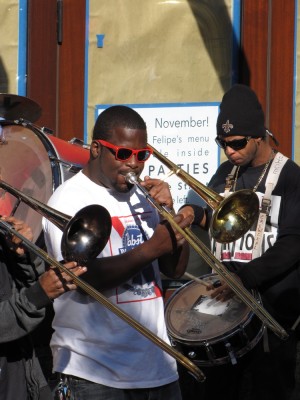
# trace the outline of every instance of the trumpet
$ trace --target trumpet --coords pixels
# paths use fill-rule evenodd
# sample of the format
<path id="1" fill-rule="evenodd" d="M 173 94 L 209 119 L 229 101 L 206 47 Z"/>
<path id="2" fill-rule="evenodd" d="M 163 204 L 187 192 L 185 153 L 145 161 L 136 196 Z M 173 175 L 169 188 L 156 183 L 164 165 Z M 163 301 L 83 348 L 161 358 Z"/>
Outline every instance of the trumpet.
<path id="1" fill-rule="evenodd" d="M 236 240 L 245 234 L 249 230 L 253 223 L 257 220 L 259 211 L 259 201 L 256 193 L 249 189 L 245 189 L 237 191 L 225 198 L 199 182 L 194 178 L 160 153 L 152 146 L 148 144 L 148 147 L 152 149 L 155 157 L 170 169 L 169 176 L 175 174 L 190 186 L 214 211 L 210 224 L 210 232 L 212 236 L 217 242 L 224 243 L 228 243 Z"/>
<path id="2" fill-rule="evenodd" d="M 140 185 L 139 181 L 135 173 L 131 172 L 125 176 L 128 183 L 136 185 L 150 203 L 160 214 L 164 218 L 169 222 L 171 226 L 177 230 L 187 241 L 192 247 L 207 263 L 228 285 L 237 296 L 252 310 L 255 315 L 279 337 L 285 340 L 288 336 L 287 333 L 272 317 L 262 306 L 229 272 L 226 268 L 209 250 L 189 228 L 182 229 L 174 220 L 174 215 L 166 207 L 159 204 L 152 198 L 144 187 Z M 165 158 L 161 154 L 161 158 Z"/>
<path id="3" fill-rule="evenodd" d="M 5 182 L 0 180 L 0 187 L 15 196 L 21 201 L 23 200 L 27 205 L 42 215 L 63 231 L 63 236 L 61 246 L 64 259 L 70 261 L 74 260 L 80 263 L 88 262 L 88 259 L 95 258 L 103 249 L 109 238 L 111 229 L 111 221 L 109 213 L 104 207 L 96 205 L 88 206 L 82 209 L 72 218 L 52 208 L 14 188 Z M 21 239 L 23 245 L 39 257 L 44 260 L 46 264 L 52 265 L 72 278 L 73 282 L 85 292 L 151 341 L 183 365 L 188 371 L 197 381 L 202 382 L 205 380 L 205 376 L 201 370 L 192 362 L 175 349 L 114 304 L 102 294 L 90 285 L 78 277 L 71 271 L 55 259 L 51 257 L 43 250 L 14 229 L 11 225 L 0 219 L 0 234 L 4 234 L 8 233 Z"/>

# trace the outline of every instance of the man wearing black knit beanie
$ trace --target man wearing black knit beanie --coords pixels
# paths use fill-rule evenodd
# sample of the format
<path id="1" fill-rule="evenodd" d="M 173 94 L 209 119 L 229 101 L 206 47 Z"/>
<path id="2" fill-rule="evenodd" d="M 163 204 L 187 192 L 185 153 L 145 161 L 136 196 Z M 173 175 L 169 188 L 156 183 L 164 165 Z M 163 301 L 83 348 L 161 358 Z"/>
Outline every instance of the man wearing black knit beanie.
<path id="1" fill-rule="evenodd" d="M 291 400 L 295 384 L 295 376 L 297 345 L 295 331 L 299 322 L 300 307 L 300 167 L 272 147 L 270 137 L 277 146 L 279 144 L 273 135 L 265 126 L 264 112 L 255 92 L 247 86 L 239 84 L 234 86 L 224 94 L 221 104 L 216 129 L 217 133 L 216 142 L 224 152 L 228 160 L 221 164 L 208 185 L 213 191 L 226 197 L 239 190 L 248 189 L 256 193 L 259 201 L 258 217 L 249 230 L 234 242 L 221 244 L 212 239 L 212 252 L 243 286 L 254 294 L 259 293 L 265 310 L 283 330 L 288 338 L 283 339 L 283 335 L 271 326 L 264 327 L 262 322 L 250 312 L 244 327 L 239 324 L 233 329 L 214 339 L 213 343 L 204 343 L 209 356 L 203 360 L 203 353 L 199 357 L 200 365 L 207 377 L 206 382 L 195 389 L 191 381 L 190 393 L 183 393 L 183 398 L 191 400 L 196 399 L 249 400 Z M 194 223 L 209 229 L 213 211 L 189 204 L 179 210 L 185 216 L 194 215 L 195 219 Z M 216 288 L 210 286 L 207 295 L 212 297 L 214 301 L 223 302 L 230 308 L 230 300 L 234 295 L 232 287 L 220 279 L 220 286 Z M 218 358 L 219 346 L 224 347 L 224 354 L 228 350 L 228 357 Z M 251 334 L 248 330 L 256 319 L 259 323 Z M 202 314 L 198 312 L 197 319 L 197 326 L 201 325 Z M 212 318 L 220 318 L 220 324 L 223 317 L 219 315 Z M 193 361 L 197 360 L 197 350 Z"/>

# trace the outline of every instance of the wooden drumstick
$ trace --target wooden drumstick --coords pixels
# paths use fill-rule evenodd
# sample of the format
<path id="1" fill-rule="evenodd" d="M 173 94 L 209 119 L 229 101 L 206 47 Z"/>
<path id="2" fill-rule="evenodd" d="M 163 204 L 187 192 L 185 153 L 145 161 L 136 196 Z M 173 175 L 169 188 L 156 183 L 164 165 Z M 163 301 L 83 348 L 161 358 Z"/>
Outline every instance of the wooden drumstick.
<path id="1" fill-rule="evenodd" d="M 187 272 L 185 272 L 183 276 L 186 276 L 192 280 L 196 281 L 196 282 L 201 284 L 207 287 L 213 285 L 215 287 L 216 287 L 220 286 L 221 282 L 218 280 L 213 283 L 209 283 L 204 280 L 193 275 Z"/>

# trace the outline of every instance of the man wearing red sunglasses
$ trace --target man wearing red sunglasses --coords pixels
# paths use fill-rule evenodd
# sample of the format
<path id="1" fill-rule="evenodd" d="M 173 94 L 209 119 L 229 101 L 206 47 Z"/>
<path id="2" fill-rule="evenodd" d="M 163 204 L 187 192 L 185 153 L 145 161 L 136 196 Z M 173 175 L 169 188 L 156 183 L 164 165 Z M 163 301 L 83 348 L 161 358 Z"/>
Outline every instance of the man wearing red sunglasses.
<path id="1" fill-rule="evenodd" d="M 186 398 L 191 400 L 200 398 L 204 400 L 219 398 L 231 400 L 290 400 L 295 386 L 296 348 L 295 330 L 299 321 L 300 307 L 300 167 L 287 158 L 271 146 L 270 137 L 278 145 L 273 135 L 265 128 L 264 113 L 255 93 L 246 85 L 234 85 L 223 97 L 217 122 L 217 143 L 223 150 L 228 160 L 221 164 L 208 186 L 225 197 L 233 192 L 243 189 L 250 189 L 257 193 L 260 203 L 259 218 L 247 233 L 233 243 L 221 244 L 212 243 L 212 249 L 217 257 L 243 284 L 249 290 L 257 290 L 260 294 L 263 306 L 271 315 L 289 334 L 289 339 L 283 340 L 268 328 L 256 345 L 244 328 L 240 328 L 239 337 L 244 337 L 245 341 L 238 344 L 231 339 L 225 342 L 231 349 L 232 362 L 221 366 L 210 368 L 207 377 L 206 383 L 196 390 L 191 381 L 191 392 Z M 195 215 L 195 223 L 207 228 L 210 222 L 211 210 L 191 205 L 180 209 L 184 216 Z M 220 287 L 212 289 L 210 293 L 213 298 L 223 301 L 232 297 L 233 293 L 226 283 L 222 283 Z M 236 354 L 236 350 L 242 350 L 240 359 Z M 204 389 L 207 395 L 200 396 Z M 258 330 L 254 338 L 259 339 Z M 247 320 L 249 325 L 254 321 Z"/>
<path id="2" fill-rule="evenodd" d="M 179 277 L 184 273 L 188 259 L 188 245 L 182 237 L 171 228 L 160 222 L 160 216 L 135 186 L 128 182 L 126 177 L 130 172 L 139 177 L 151 152 L 147 145 L 147 134 L 145 122 L 137 112 L 126 106 L 113 106 L 102 112 L 97 119 L 93 132 L 89 161 L 83 170 L 58 188 L 49 201 L 49 205 L 72 216 L 80 209 L 89 204 L 100 204 L 109 211 L 112 221 L 112 230 L 107 245 L 97 259 L 89 261 L 83 279 L 102 292 L 112 302 L 152 332 L 161 340 L 169 342 L 164 319 L 164 308 L 160 272 L 172 277 Z M 150 398 L 180 400 L 181 396 L 178 381 L 176 361 L 159 347 L 113 313 L 84 294 L 79 291 L 65 294 L 62 302 L 55 302 L 54 334 L 51 343 L 55 370 L 63 374 L 63 378 L 71 392 L 71 399 L 101 400 L 146 399 Z M 160 180 L 148 178 L 142 185 L 148 187 L 150 196 L 158 202 L 172 208 L 172 200 L 168 185 Z M 48 251 L 60 260 L 61 231 L 48 221 L 44 221 L 45 236 Z M 190 225 L 192 218 L 179 216 L 174 218 L 183 228 Z"/>

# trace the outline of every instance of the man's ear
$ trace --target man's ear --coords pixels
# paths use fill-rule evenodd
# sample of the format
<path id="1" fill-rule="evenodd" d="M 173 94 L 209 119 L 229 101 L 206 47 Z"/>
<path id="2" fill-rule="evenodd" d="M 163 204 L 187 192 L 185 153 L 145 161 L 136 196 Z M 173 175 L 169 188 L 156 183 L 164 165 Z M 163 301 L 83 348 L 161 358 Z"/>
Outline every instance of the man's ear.
<path id="1" fill-rule="evenodd" d="M 90 147 L 90 151 L 92 158 L 96 158 L 100 155 L 101 151 L 101 147 L 100 143 L 94 140 L 91 143 Z"/>

